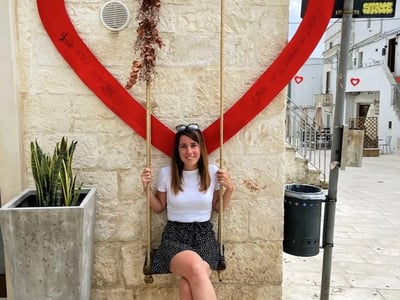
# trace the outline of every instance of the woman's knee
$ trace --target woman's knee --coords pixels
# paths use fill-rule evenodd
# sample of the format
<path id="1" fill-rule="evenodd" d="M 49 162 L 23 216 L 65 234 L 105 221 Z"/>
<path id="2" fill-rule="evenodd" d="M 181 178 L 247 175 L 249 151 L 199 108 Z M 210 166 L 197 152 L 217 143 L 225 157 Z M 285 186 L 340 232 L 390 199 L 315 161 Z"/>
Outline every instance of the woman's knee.
<path id="1" fill-rule="evenodd" d="M 200 261 L 194 261 L 190 264 L 188 266 L 188 271 L 189 271 L 191 276 L 201 276 L 206 275 L 207 277 L 209 276 L 208 273 L 209 268 L 207 263 L 202 260 Z"/>
<path id="2" fill-rule="evenodd" d="M 211 274 L 211 270 L 207 262 L 206 262 L 196 253 L 192 251 L 184 251 L 179 253 L 172 259 L 171 264 L 171 272 L 178 274 L 187 278 L 202 276 L 206 275 L 208 278 Z"/>

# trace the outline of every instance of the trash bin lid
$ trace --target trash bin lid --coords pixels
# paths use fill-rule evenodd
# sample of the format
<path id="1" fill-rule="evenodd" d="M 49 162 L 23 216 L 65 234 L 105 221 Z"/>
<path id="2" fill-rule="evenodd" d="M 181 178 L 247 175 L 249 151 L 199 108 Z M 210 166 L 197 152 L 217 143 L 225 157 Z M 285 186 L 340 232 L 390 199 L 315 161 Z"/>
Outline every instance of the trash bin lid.
<path id="1" fill-rule="evenodd" d="M 325 194 L 322 189 L 318 187 L 313 185 L 303 184 L 286 184 L 285 187 L 285 196 L 306 200 L 324 200 L 325 198 Z"/>

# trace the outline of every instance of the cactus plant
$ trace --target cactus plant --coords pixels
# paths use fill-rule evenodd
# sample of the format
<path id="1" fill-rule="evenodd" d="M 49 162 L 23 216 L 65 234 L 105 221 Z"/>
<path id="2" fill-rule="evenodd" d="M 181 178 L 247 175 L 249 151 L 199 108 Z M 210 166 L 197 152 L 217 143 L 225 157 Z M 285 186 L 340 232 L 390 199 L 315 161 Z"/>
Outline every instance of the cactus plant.
<path id="1" fill-rule="evenodd" d="M 31 143 L 31 166 L 37 192 L 37 207 L 52 206 L 74 206 L 78 204 L 82 183 L 78 185 L 76 182 L 76 177 L 73 172 L 72 165 L 73 156 L 77 142 L 73 140 L 69 146 L 68 141 L 64 136 L 61 141 L 57 143 L 52 156 L 43 152 L 37 141 Z"/>

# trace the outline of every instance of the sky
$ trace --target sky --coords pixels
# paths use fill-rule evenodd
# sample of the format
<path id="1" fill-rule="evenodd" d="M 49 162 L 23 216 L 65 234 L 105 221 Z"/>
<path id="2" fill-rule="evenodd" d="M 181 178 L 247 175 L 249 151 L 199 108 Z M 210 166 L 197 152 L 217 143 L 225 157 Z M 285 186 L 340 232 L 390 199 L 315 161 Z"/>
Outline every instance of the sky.
<path id="1" fill-rule="evenodd" d="M 297 28 L 302 20 L 300 16 L 301 8 L 301 4 L 302 0 L 290 0 L 289 3 L 289 40 L 290 40 L 292 36 L 293 36 L 297 29 Z M 323 42 L 324 37 L 322 37 L 320 42 L 310 57 L 315 57 L 319 58 L 322 57 L 322 53 L 324 49 Z"/>

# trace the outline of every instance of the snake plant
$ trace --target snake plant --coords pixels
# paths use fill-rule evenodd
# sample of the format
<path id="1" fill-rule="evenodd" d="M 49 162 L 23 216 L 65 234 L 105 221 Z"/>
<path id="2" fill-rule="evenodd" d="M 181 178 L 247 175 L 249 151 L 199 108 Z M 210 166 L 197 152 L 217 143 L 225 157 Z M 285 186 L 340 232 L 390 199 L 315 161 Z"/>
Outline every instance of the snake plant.
<path id="1" fill-rule="evenodd" d="M 78 204 L 79 197 L 82 184 L 77 185 L 75 176 L 72 169 L 72 161 L 74 152 L 76 147 L 77 141 L 72 141 L 70 145 L 68 145 L 68 140 L 63 137 L 61 141 L 57 143 L 52 156 L 43 152 L 37 141 L 31 143 L 31 166 L 37 192 L 37 206 L 41 207 L 48 206 L 74 206 Z"/>

